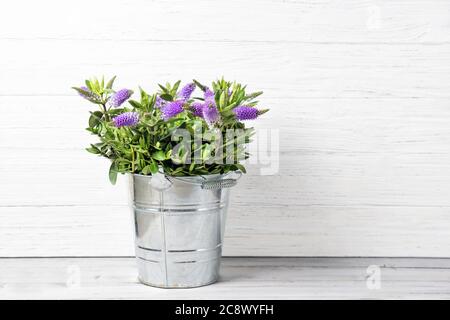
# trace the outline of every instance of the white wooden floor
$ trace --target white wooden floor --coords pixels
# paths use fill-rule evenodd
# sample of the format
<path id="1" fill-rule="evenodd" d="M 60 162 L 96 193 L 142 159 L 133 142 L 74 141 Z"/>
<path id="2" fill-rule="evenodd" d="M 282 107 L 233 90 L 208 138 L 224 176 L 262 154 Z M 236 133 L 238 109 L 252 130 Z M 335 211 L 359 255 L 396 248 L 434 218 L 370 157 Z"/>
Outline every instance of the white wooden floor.
<path id="1" fill-rule="evenodd" d="M 160 289 L 142 285 L 137 280 L 134 258 L 6 258 L 0 259 L 0 299 L 441 299 L 450 299 L 450 259 L 402 258 L 224 258 L 221 273 L 221 280 L 217 284 L 195 289 Z M 381 287 L 377 289 L 377 278 Z"/>

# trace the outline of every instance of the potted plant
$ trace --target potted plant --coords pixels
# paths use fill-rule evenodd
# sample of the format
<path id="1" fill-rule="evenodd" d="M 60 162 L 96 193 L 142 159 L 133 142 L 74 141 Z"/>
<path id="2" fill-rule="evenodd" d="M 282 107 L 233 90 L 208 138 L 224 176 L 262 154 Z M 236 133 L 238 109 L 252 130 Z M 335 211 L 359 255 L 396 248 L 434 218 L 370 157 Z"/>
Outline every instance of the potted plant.
<path id="1" fill-rule="evenodd" d="M 255 130 L 245 126 L 244 121 L 254 119 L 269 110 L 257 109 L 255 99 L 263 92 L 246 93 L 246 87 L 238 83 L 219 80 L 208 87 L 195 80 L 179 89 L 180 81 L 173 84 L 159 85 L 159 91 L 150 95 L 140 87 L 140 100 L 131 100 L 133 91 L 128 89 L 113 90 L 115 77 L 106 83 L 103 79 L 85 80 L 85 86 L 73 87 L 83 98 L 99 106 L 98 110 L 90 112 L 88 131 L 99 137 L 99 142 L 91 145 L 87 151 L 110 159 L 109 179 L 114 185 L 118 173 L 129 173 L 135 234 L 135 246 L 140 281 L 149 285 L 166 288 L 203 286 L 215 282 L 218 276 L 226 215 L 229 199 L 229 189 L 246 170 L 240 162 L 249 157 L 245 148 Z M 196 88 L 199 95 L 193 95 Z"/>

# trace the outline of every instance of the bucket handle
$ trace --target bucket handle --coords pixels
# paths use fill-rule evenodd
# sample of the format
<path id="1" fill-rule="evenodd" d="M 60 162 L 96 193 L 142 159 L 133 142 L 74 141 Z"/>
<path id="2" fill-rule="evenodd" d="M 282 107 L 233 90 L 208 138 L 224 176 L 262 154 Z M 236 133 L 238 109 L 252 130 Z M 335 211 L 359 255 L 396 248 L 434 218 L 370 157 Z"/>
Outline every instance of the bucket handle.
<path id="1" fill-rule="evenodd" d="M 199 176 L 205 180 L 201 182 L 196 182 L 188 181 L 182 178 L 178 177 L 166 177 L 168 180 L 173 179 L 185 182 L 191 184 L 196 185 L 200 185 L 201 188 L 207 190 L 215 190 L 225 188 L 229 188 L 235 186 L 242 175 L 242 172 L 238 171 L 233 172 L 239 175 L 235 178 L 221 179 L 207 181 L 207 179 L 203 176 L 201 175 Z"/>
<path id="2" fill-rule="evenodd" d="M 206 181 L 202 182 L 201 187 L 202 189 L 209 190 L 213 190 L 225 188 L 229 188 L 235 186 L 237 183 L 237 179 L 222 179 L 224 180 L 220 180 Z"/>

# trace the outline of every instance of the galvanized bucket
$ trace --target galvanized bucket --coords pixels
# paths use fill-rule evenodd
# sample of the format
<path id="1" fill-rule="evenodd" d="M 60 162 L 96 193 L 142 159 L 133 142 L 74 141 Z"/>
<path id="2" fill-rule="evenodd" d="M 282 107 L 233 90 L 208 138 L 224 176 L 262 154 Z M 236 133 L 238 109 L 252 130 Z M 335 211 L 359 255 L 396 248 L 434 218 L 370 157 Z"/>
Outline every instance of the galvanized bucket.
<path id="1" fill-rule="evenodd" d="M 185 288 L 203 286 L 216 282 L 219 274 L 220 262 L 227 209 L 229 200 L 229 188 L 236 184 L 238 177 L 234 178 L 234 173 L 223 175 L 213 175 L 186 177 L 169 177 L 159 173 L 152 176 L 147 176 L 135 174 L 131 175 L 131 194 L 135 232 L 135 245 L 139 279 L 142 283 L 153 286 L 165 288 Z"/>

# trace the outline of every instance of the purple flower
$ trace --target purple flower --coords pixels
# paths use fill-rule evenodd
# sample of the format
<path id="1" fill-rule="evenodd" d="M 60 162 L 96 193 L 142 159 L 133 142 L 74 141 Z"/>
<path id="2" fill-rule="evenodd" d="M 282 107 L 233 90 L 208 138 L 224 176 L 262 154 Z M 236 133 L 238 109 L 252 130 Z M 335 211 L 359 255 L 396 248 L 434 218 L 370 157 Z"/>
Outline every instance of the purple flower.
<path id="1" fill-rule="evenodd" d="M 123 104 L 133 93 L 133 91 L 128 89 L 122 89 L 118 91 L 115 94 L 110 97 L 109 101 L 109 105 L 113 107 L 117 107 Z"/>
<path id="2" fill-rule="evenodd" d="M 191 111 L 195 116 L 203 118 L 203 112 L 204 104 L 199 102 L 195 102 L 191 104 L 190 109 Z"/>
<path id="3" fill-rule="evenodd" d="M 259 111 L 256 108 L 248 106 L 237 106 L 233 111 L 238 121 L 247 120 L 252 120 L 257 118 L 258 116 Z"/>
<path id="4" fill-rule="evenodd" d="M 162 114 L 162 118 L 166 121 L 184 111 L 183 106 L 185 101 L 181 100 L 175 100 L 177 101 L 169 102 L 161 108 Z"/>
<path id="5" fill-rule="evenodd" d="M 127 112 L 114 117 L 112 120 L 115 126 L 119 128 L 122 127 L 127 126 L 129 127 L 137 125 L 139 121 L 139 114 L 136 112 Z"/>
<path id="6" fill-rule="evenodd" d="M 162 108 L 167 102 L 167 101 L 163 99 L 159 96 L 156 97 L 155 106 L 158 108 Z"/>
<path id="7" fill-rule="evenodd" d="M 214 102 L 208 100 L 203 107 L 203 117 L 207 122 L 210 126 L 211 125 L 219 121 L 220 117 L 220 114 Z"/>
<path id="8" fill-rule="evenodd" d="M 215 95 L 213 91 L 208 88 L 207 87 L 204 93 L 204 97 L 205 101 L 208 100 L 214 100 Z"/>
<path id="9" fill-rule="evenodd" d="M 185 85 L 178 94 L 178 97 L 183 100 L 185 101 L 188 100 L 195 89 L 196 86 L 195 83 L 190 83 L 186 85 Z"/>

